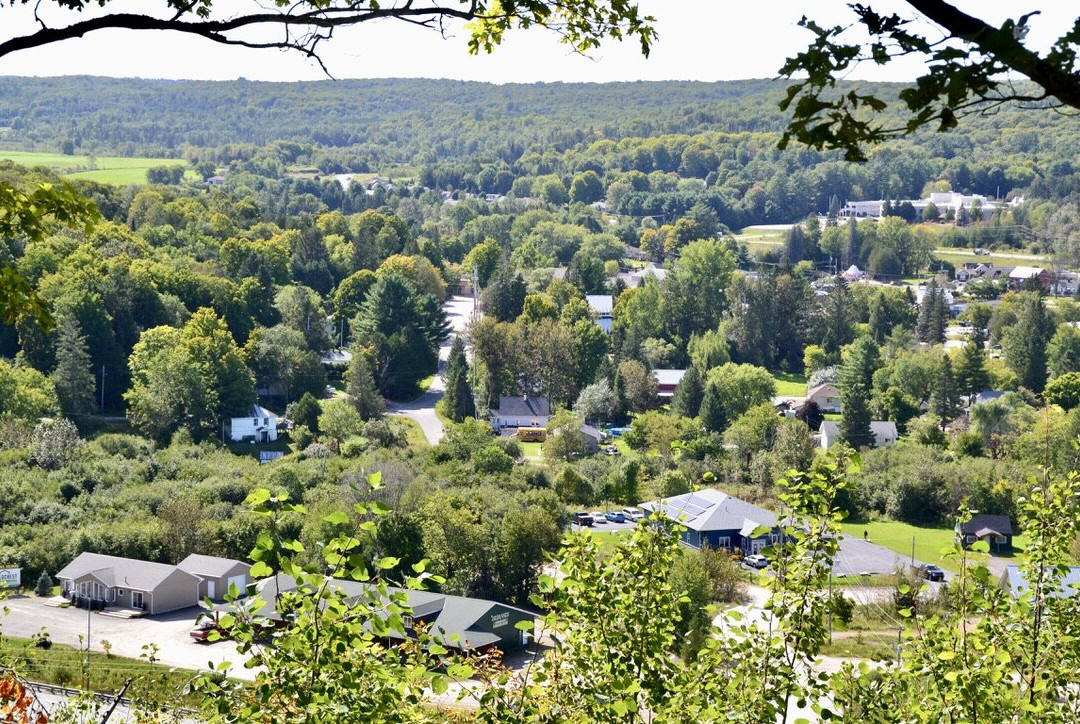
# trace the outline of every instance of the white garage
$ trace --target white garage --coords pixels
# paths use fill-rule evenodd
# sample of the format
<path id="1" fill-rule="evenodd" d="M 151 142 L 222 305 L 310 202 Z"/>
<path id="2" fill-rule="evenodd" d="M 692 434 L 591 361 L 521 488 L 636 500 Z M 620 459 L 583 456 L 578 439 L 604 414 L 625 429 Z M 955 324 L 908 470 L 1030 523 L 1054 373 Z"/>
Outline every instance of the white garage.
<path id="1" fill-rule="evenodd" d="M 243 596 L 250 582 L 250 565 L 236 560 L 196 554 L 192 554 L 178 564 L 177 568 L 200 578 L 200 598 L 209 598 L 213 600 L 222 600 L 234 584 Z"/>

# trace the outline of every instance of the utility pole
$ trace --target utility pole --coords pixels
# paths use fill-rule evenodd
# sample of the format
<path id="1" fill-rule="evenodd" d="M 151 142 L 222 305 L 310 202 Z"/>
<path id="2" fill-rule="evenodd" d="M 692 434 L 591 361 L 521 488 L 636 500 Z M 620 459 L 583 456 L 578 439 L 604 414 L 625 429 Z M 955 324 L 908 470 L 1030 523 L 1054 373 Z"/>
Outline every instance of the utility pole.
<path id="1" fill-rule="evenodd" d="M 87 622 L 86 645 L 84 672 L 84 689 L 90 691 L 90 645 L 91 617 L 93 600 L 92 595 L 92 588 L 91 595 L 87 595 Z"/>
<path id="2" fill-rule="evenodd" d="M 830 645 L 833 641 L 833 579 L 832 572 L 830 569 L 829 576 L 829 605 L 828 614 L 829 636 Z"/>
<path id="3" fill-rule="evenodd" d="M 911 565 L 914 566 L 915 562 L 915 537 L 913 534 L 912 538 L 911 557 Z"/>
<path id="4" fill-rule="evenodd" d="M 105 380 L 106 373 L 104 364 L 102 364 L 101 371 L 100 399 L 99 411 L 104 414 Z"/>

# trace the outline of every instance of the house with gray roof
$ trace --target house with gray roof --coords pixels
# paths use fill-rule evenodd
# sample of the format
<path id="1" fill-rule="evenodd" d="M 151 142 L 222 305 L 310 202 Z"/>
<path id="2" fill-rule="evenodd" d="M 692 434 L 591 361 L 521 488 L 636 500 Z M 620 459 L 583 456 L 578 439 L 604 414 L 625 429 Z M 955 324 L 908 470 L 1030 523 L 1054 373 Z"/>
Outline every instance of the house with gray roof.
<path id="1" fill-rule="evenodd" d="M 610 334 L 612 330 L 613 316 L 613 299 L 612 295 L 605 295 L 586 295 L 585 299 L 595 322 L 606 334 Z"/>
<path id="2" fill-rule="evenodd" d="M 257 404 L 252 404 L 245 416 L 230 418 L 230 439 L 235 442 L 247 440 L 260 443 L 274 442 L 277 438 L 277 430 L 282 418 L 267 409 Z"/>
<path id="3" fill-rule="evenodd" d="M 108 606 L 139 611 L 154 615 L 198 605 L 201 579 L 195 575 L 168 564 L 150 562 L 87 552 L 83 552 L 55 575 L 60 582 L 62 595 L 82 606 L 89 605 L 96 608 Z"/>
<path id="4" fill-rule="evenodd" d="M 551 415 L 550 401 L 545 397 L 532 397 L 527 396 L 500 396 L 499 408 L 490 410 L 490 423 L 497 432 L 510 428 L 529 427 L 546 427 Z"/>
<path id="5" fill-rule="evenodd" d="M 870 425 L 871 431 L 874 436 L 874 448 L 880 448 L 895 444 L 898 440 L 899 434 L 895 422 L 891 421 L 871 421 Z M 827 450 L 840 441 L 840 426 L 836 421 L 826 420 L 821 423 L 819 430 L 820 444 L 823 449 Z"/>
<path id="6" fill-rule="evenodd" d="M 699 549 L 706 546 L 718 549 L 739 550 L 745 555 L 758 553 L 764 547 L 775 544 L 780 540 L 779 521 L 774 513 L 714 489 L 704 489 L 690 493 L 640 504 L 648 519 L 661 515 L 678 522 L 687 529 L 682 533 L 682 542 L 689 546 Z M 755 536 L 753 532 L 762 527 L 768 528 L 767 532 Z"/>
<path id="7" fill-rule="evenodd" d="M 994 515 L 981 514 L 972 516 L 967 522 L 957 524 L 955 528 L 957 536 L 965 548 L 978 541 L 985 541 L 989 544 L 991 552 L 997 553 L 1008 552 L 1012 550 L 1012 541 L 1014 533 L 1011 519 L 1006 515 Z"/>
<path id="8" fill-rule="evenodd" d="M 685 369 L 660 369 L 652 369 L 652 375 L 657 385 L 657 393 L 659 398 L 663 400 L 670 400 L 673 396 L 686 371 Z"/>
<path id="9" fill-rule="evenodd" d="M 251 580 L 249 576 L 251 565 L 236 560 L 197 554 L 192 554 L 175 566 L 179 569 L 196 576 L 201 580 L 200 597 L 221 600 L 228 592 L 233 585 L 242 597 Z"/>
<path id="10" fill-rule="evenodd" d="M 1023 573 L 1017 565 L 1008 565 L 1005 570 L 1000 580 L 1000 586 L 1016 599 L 1028 592 L 1029 586 Z M 1053 598 L 1071 597 L 1080 593 L 1080 566 L 1071 566 L 1059 582 L 1059 589 L 1053 593 Z"/>
<path id="11" fill-rule="evenodd" d="M 505 651 L 521 648 L 528 644 L 530 635 L 516 627 L 520 621 L 533 621 L 535 617 L 532 613 L 516 607 L 494 601 L 449 595 L 431 591 L 388 587 L 389 595 L 403 594 L 412 614 L 404 617 L 409 638 L 415 638 L 415 626 L 422 623 L 431 635 L 448 648 L 483 652 L 494 648 Z M 295 580 L 285 574 L 263 580 L 256 584 L 259 597 L 266 603 L 258 614 L 279 621 L 280 616 L 273 603 L 279 593 L 297 590 Z M 372 584 L 336 578 L 333 583 L 344 595 L 348 603 L 353 604 L 372 593 Z M 404 640 L 396 631 L 389 634 L 391 640 Z"/>

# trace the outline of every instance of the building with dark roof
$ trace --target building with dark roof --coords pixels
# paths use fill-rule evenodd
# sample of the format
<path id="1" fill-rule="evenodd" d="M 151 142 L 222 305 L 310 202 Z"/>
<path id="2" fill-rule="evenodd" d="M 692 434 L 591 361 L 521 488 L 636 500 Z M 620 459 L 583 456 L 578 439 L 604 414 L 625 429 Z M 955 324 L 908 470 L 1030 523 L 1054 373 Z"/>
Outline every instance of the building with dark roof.
<path id="1" fill-rule="evenodd" d="M 482 651 L 498 648 L 501 652 L 525 647 L 531 638 L 528 633 L 517 628 L 518 622 L 535 620 L 534 614 L 522 609 L 494 601 L 456 596 L 429 591 L 389 587 L 389 594 L 404 593 L 412 615 L 405 617 L 406 628 L 411 629 L 418 624 L 426 625 L 428 633 L 445 646 L 470 651 Z M 295 581 L 290 576 L 280 575 L 273 578 L 263 579 L 256 584 L 259 595 L 266 603 L 259 613 L 266 618 L 280 619 L 273 602 L 279 592 L 296 591 Z M 373 588 L 372 584 L 336 578 L 333 583 L 343 593 L 350 604 L 357 602 Z M 401 640 L 400 634 L 392 631 L 389 638 Z"/>
<path id="2" fill-rule="evenodd" d="M 989 543 L 991 552 L 999 553 L 1012 551 L 1013 527 L 1008 515 L 988 515 L 982 514 L 973 516 L 970 520 L 964 523 L 958 523 L 956 527 L 957 534 L 963 546 L 968 547 L 978 541 L 985 541 Z"/>
<path id="3" fill-rule="evenodd" d="M 493 428 L 497 431 L 509 428 L 530 427 L 545 427 L 551 416 L 551 407 L 548 398 L 544 397 L 514 396 L 500 396 L 499 408 L 490 410 L 490 422 Z"/>
<path id="4" fill-rule="evenodd" d="M 775 544 L 780 540 L 779 521 L 774 513 L 714 489 L 704 489 L 695 492 L 640 504 L 648 519 L 661 514 L 685 527 L 682 537 L 684 543 L 695 548 L 707 546 L 718 549 L 739 550 L 745 555 L 758 553 L 764 547 Z M 768 531 L 755 536 L 755 531 L 763 526 Z"/>

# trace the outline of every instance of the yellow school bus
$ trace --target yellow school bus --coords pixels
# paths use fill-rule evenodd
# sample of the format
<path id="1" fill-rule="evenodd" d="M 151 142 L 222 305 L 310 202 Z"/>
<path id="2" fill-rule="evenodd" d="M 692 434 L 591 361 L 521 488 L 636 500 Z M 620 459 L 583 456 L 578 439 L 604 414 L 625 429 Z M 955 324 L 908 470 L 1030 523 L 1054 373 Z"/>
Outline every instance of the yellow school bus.
<path id="1" fill-rule="evenodd" d="M 543 427 L 518 427 L 516 435 L 521 442 L 543 442 L 546 440 L 547 430 Z"/>

